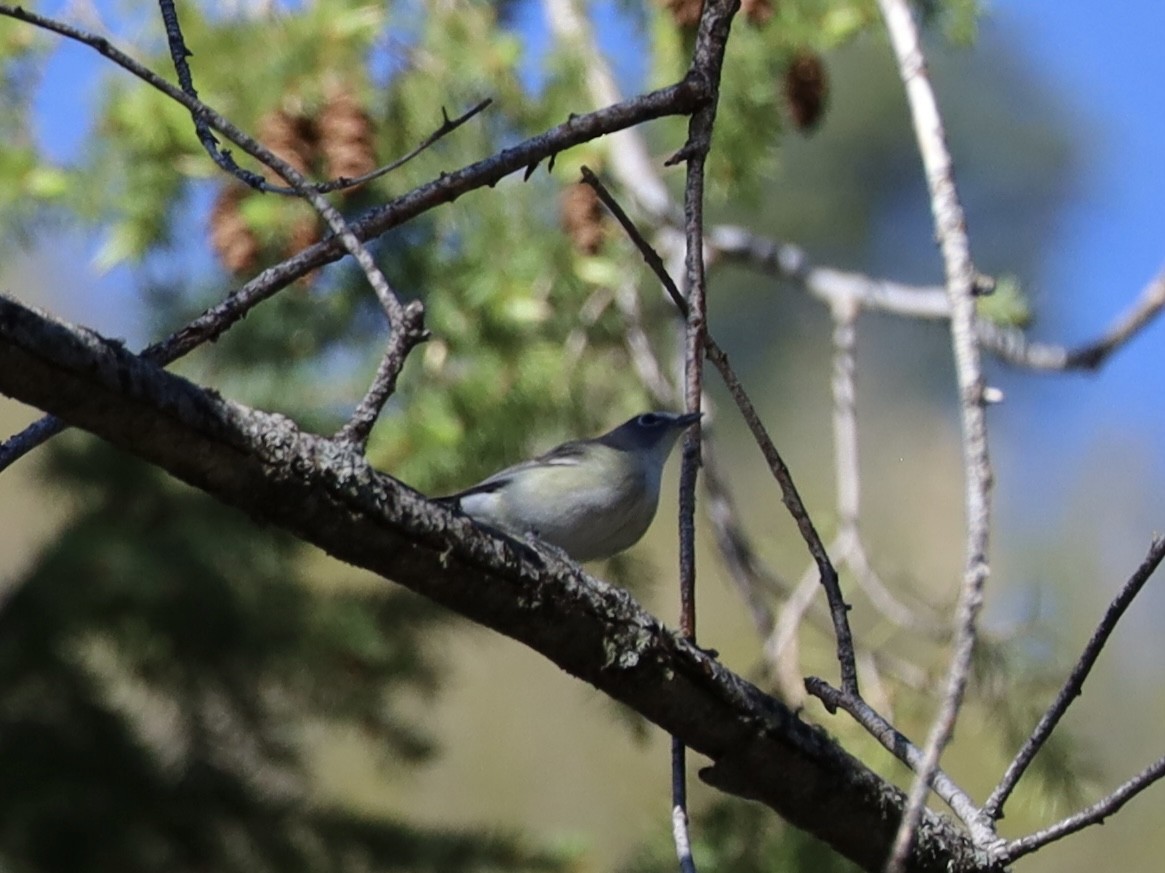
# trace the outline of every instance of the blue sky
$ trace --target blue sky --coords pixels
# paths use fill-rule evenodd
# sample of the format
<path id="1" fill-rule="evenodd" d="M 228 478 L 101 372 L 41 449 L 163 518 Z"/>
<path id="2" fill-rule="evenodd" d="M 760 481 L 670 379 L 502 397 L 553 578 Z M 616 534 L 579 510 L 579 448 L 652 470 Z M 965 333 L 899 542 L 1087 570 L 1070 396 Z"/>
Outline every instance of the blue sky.
<path id="1" fill-rule="evenodd" d="M 1165 30 L 1165 4 L 1144 0 L 1102 10 L 1094 5 L 1043 0 L 1012 0 L 994 5 L 985 27 L 1006 33 L 1027 55 L 1029 68 L 1037 71 L 1075 112 L 1083 148 L 1079 183 L 1061 215 L 1032 291 L 1038 307 L 1036 335 L 1049 340 L 1079 341 L 1094 335 L 1130 303 L 1165 262 L 1165 56 L 1159 48 Z M 1033 453 L 1027 444 L 1024 459 L 1012 463 L 1035 477 L 1026 509 L 1045 499 L 1052 514 L 1073 473 L 1062 468 L 1067 454 L 1104 443 L 1144 452 L 1144 483 L 1162 481 L 1161 447 L 1165 434 L 1161 400 L 1165 395 L 1165 323 L 1157 322 L 1123 350 L 1097 375 L 1042 379 L 1004 377 L 1031 407 L 1013 417 L 1013 424 L 1047 440 L 1047 451 Z M 1150 495 L 1145 510 L 1157 520 L 1136 532 L 1140 542 L 1161 525 L 1165 503 Z"/>
<path id="2" fill-rule="evenodd" d="M 1102 14 L 1096 6 L 1035 0 L 1011 0 L 995 7 L 989 27 L 1013 31 L 1029 54 L 1031 63 L 1094 127 L 1096 147 L 1084 165 L 1083 195 L 1071 204 L 1063 217 L 1060 241 L 1048 258 L 1046 280 L 1051 287 L 1084 289 L 1078 298 L 1087 305 L 1069 310 L 1074 317 L 1064 327 L 1074 333 L 1087 332 L 1095 317 L 1103 317 L 1122 301 L 1120 294 L 1138 290 L 1165 261 L 1165 238 L 1161 206 L 1165 192 L 1165 55 L 1160 50 L 1160 38 L 1165 32 L 1165 5 L 1151 0 L 1121 4 Z"/>

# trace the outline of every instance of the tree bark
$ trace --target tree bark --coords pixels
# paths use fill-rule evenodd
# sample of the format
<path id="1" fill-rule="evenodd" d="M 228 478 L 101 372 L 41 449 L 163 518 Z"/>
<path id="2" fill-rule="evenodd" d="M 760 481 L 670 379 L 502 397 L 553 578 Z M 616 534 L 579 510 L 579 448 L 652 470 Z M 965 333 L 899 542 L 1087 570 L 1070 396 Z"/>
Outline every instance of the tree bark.
<path id="1" fill-rule="evenodd" d="M 903 809 L 904 795 L 851 756 L 831 738 L 667 628 L 625 592 L 521 543 L 495 536 L 372 467 L 347 445 L 300 431 L 288 418 L 244 407 L 140 359 L 116 342 L 40 314 L 7 297 L 0 296 L 0 391 L 99 436 L 263 522 L 276 525 L 348 563 L 365 568 L 529 646 L 570 673 L 625 704 L 712 761 L 700 777 L 726 792 L 765 803 L 793 824 L 813 834 L 869 871 L 882 870 Z M 995 870 L 948 818 L 927 812 L 906 869 L 918 873 L 981 873 Z"/>

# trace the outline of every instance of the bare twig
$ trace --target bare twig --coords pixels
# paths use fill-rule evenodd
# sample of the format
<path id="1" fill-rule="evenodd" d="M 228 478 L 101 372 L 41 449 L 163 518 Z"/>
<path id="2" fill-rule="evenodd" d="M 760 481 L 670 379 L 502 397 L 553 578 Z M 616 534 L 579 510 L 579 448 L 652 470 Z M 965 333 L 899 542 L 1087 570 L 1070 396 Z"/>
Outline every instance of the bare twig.
<path id="1" fill-rule="evenodd" d="M 687 160 L 683 210 L 686 245 L 685 284 L 687 307 L 684 340 L 684 391 L 685 409 L 691 412 L 699 411 L 703 392 L 705 348 L 707 342 L 706 277 L 704 258 L 704 180 L 705 166 L 718 106 L 720 77 L 731 21 L 739 6 L 738 0 L 708 0 L 701 15 L 693 58 L 687 78 L 699 78 L 707 84 L 709 96 L 693 113 L 689 122 L 687 148 L 692 145 Z M 700 461 L 701 422 L 697 421 L 684 435 L 679 493 L 681 630 L 688 639 L 695 641 L 695 492 Z M 682 740 L 673 736 L 673 789 L 684 782 L 684 752 Z M 677 845 L 684 873 L 695 873 L 690 853 L 682 849 L 688 843 L 686 829 Z M 686 792 L 682 791 L 673 797 L 673 806 L 682 814 L 678 821 L 686 821 Z"/>
<path id="2" fill-rule="evenodd" d="M 401 320 L 394 331 L 371 384 L 349 420 L 336 435 L 337 439 L 347 442 L 361 449 L 366 446 L 372 429 L 384 405 L 395 391 L 396 382 L 408 353 L 414 345 L 428 338 L 428 333 L 423 326 L 423 305 L 414 299 L 399 310 Z M 410 341 L 396 341 L 398 334 L 408 337 Z"/>
<path id="3" fill-rule="evenodd" d="M 772 276 L 799 283 L 814 297 L 831 306 L 840 299 L 855 299 L 862 308 L 912 318 L 934 320 L 950 318 L 950 301 L 944 288 L 939 286 L 914 286 L 853 272 L 813 265 L 804 249 L 794 244 L 768 239 L 740 226 L 720 225 L 708 229 L 707 243 L 714 256 L 752 267 Z M 1099 338 L 1071 348 L 1061 345 L 1030 341 L 1021 329 L 1001 326 L 981 317 L 975 318 L 975 332 L 983 348 L 1007 363 L 1037 371 L 1057 372 L 1079 369 L 1096 369 L 1158 316 L 1165 305 L 1165 276 L 1165 272 L 1157 275 L 1144 289 L 1128 312 L 1121 315 Z"/>
<path id="4" fill-rule="evenodd" d="M 172 62 L 182 91 L 195 101 L 199 100 L 187 60 L 193 53 L 186 47 L 172 0 L 159 0 L 160 13 L 163 21 Z M 219 148 L 219 142 L 208 125 L 204 116 L 192 109 L 191 113 L 196 133 L 206 152 L 221 169 L 253 188 L 263 191 L 266 183 L 262 176 L 238 166 L 230 152 Z"/>
<path id="5" fill-rule="evenodd" d="M 984 385 L 975 327 L 976 272 L 971 259 L 965 219 L 958 197 L 942 119 L 927 72 L 916 24 L 907 0 L 878 0 L 903 81 L 928 185 L 936 234 L 944 263 L 950 308 L 952 346 L 959 389 L 965 475 L 966 527 L 965 565 L 956 614 L 954 645 L 941 702 L 928 735 L 887 868 L 888 873 L 900 873 L 910 851 L 933 776 L 944 748 L 950 740 L 965 694 L 985 586 L 989 574 L 988 543 L 990 524 L 989 495 L 992 481 L 984 408 Z"/>
<path id="6" fill-rule="evenodd" d="M 443 138 L 489 107 L 493 103 L 493 98 L 485 98 L 460 115 L 450 119 L 446 107 L 441 107 L 442 123 L 410 151 L 386 164 L 358 177 L 343 177 L 311 187 L 320 193 L 329 193 L 333 191 L 362 186 L 399 168 L 428 149 L 439 140 Z"/>
<path id="7" fill-rule="evenodd" d="M 1128 312 L 1119 317 L 1113 327 L 1108 330 L 1104 336 L 1094 342 L 1076 349 L 1069 354 L 1067 365 L 1071 367 L 1082 367 L 1095 370 L 1109 355 L 1138 333 L 1155 318 L 1165 305 L 1165 273 L 1159 273 L 1149 284 Z"/>
<path id="8" fill-rule="evenodd" d="M 783 501 L 792 515 L 818 569 L 820 581 L 826 592 L 834 627 L 843 687 L 853 693 L 857 693 L 857 676 L 852 635 L 847 614 L 849 608 L 842 595 L 836 571 L 831 562 L 826 548 L 804 506 L 791 474 L 729 362 L 727 356 L 711 336 L 705 332 L 704 341 L 705 354 L 719 371 L 781 489 Z M 681 312 L 690 319 L 689 306 L 665 268 L 662 260 L 595 175 L 584 167 L 584 180 L 593 187 L 624 228 Z"/>
<path id="9" fill-rule="evenodd" d="M 835 301 L 831 307 L 833 322 L 833 370 L 831 382 L 837 508 L 840 531 L 850 533 L 857 539 L 860 511 L 860 481 L 856 413 L 856 391 L 854 380 L 856 365 L 856 321 L 860 310 L 854 298 L 842 298 Z"/>
<path id="10" fill-rule="evenodd" d="M 580 169 L 583 180 L 594 189 L 599 198 L 616 219 L 639 251 L 647 264 L 661 281 L 662 285 L 679 312 L 685 319 L 689 317 L 689 304 L 671 278 L 661 257 L 643 235 L 634 222 L 592 170 L 585 165 Z"/>
<path id="11" fill-rule="evenodd" d="M 1062 346 L 1029 342 L 1021 331 L 996 326 L 980 321 L 980 341 L 1005 361 L 1037 370 L 1062 371 L 1077 369 L 1095 370 L 1100 367 L 1111 355 L 1134 337 L 1146 326 L 1153 321 L 1165 306 L 1165 272 L 1160 272 L 1150 281 L 1127 312 L 1121 314 L 1104 334 L 1095 340 L 1070 349 Z"/>
<path id="12" fill-rule="evenodd" d="M 1162 757 L 1118 788 L 1102 800 L 1050 827 L 1023 838 L 1009 842 L 1004 849 L 1006 861 L 1010 863 L 1048 844 L 1094 824 L 1102 824 L 1107 817 L 1113 815 L 1126 803 L 1138 794 L 1165 776 L 1165 757 Z"/>
<path id="13" fill-rule="evenodd" d="M 752 403 L 729 363 L 727 356 L 710 338 L 707 349 L 708 359 L 716 366 L 781 489 L 783 501 L 792 515 L 817 567 L 821 583 L 826 593 L 834 628 L 842 685 L 849 694 L 858 694 L 858 686 L 853 639 L 848 619 L 848 607 L 842 594 L 837 572 L 821 539 L 802 501 L 789 469 L 770 437 Z"/>
<path id="14" fill-rule="evenodd" d="M 0 443 L 0 472 L 5 469 L 21 457 L 65 429 L 67 425 L 61 420 L 49 414 L 39 419 L 12 436 Z"/>
<path id="15" fill-rule="evenodd" d="M 1055 698 L 1013 760 L 984 806 L 985 813 L 994 819 L 1003 818 L 1003 806 L 1035 756 L 1042 747 L 1070 706 L 1081 693 L 1084 683 L 1118 621 L 1165 557 L 1165 538 L 1155 537 L 1144 560 L 1112 601 L 1081 655 L 1076 665 Z"/>
<path id="16" fill-rule="evenodd" d="M 672 809 L 672 830 L 673 840 L 681 873 L 696 873 L 696 866 L 692 855 L 687 808 L 686 775 L 686 749 L 684 741 L 674 735 L 671 739 Z"/>
<path id="17" fill-rule="evenodd" d="M 833 423 L 838 533 L 830 548 L 839 569 L 849 566 L 856 581 L 874 607 L 897 626 L 926 631 L 932 636 L 945 638 L 946 634 L 936 620 L 901 602 L 885 585 L 870 565 L 862 538 L 860 524 L 861 495 L 855 385 L 857 320 L 860 310 L 859 299 L 838 295 L 831 300 L 831 312 L 834 324 L 833 339 L 834 355 L 831 388 L 833 403 Z"/>
<path id="18" fill-rule="evenodd" d="M 704 171 L 718 106 L 720 77 L 732 19 L 739 6 L 738 0 L 708 0 L 701 15 L 692 62 L 686 78 L 699 78 L 706 85 L 707 99 L 695 109 L 689 121 L 688 146 L 694 146 L 688 156 L 683 210 L 686 242 L 685 284 L 687 307 L 684 341 L 684 391 L 685 409 L 692 413 L 700 410 L 703 391 L 705 348 L 707 344 L 706 279 L 704 256 Z M 681 633 L 692 642 L 696 640 L 695 570 L 695 491 L 700 463 L 701 422 L 697 421 L 684 435 L 679 496 Z M 685 753 L 683 741 L 673 735 L 673 803 L 677 853 L 683 873 L 695 873 L 686 826 Z"/>
<path id="19" fill-rule="evenodd" d="M 813 265 L 805 249 L 794 244 L 766 238 L 742 227 L 729 225 L 717 225 L 709 229 L 708 246 L 718 258 L 748 266 L 776 278 L 789 280 L 800 284 L 815 298 L 832 307 L 849 301 L 856 302 L 861 309 L 879 311 L 911 318 L 940 320 L 949 318 L 950 302 L 942 286 L 914 286 L 853 272 Z"/>
<path id="20" fill-rule="evenodd" d="M 849 714 L 899 760 L 916 773 L 924 761 L 923 753 L 881 715 L 861 698 L 847 694 L 816 677 L 810 677 L 805 680 L 806 689 L 821 700 L 832 713 L 839 707 Z M 1003 844 L 995 833 L 992 821 L 981 813 L 967 794 L 939 768 L 935 768 L 932 777 L 932 787 L 967 827 L 975 844 L 986 851 L 990 848 L 997 852 Z"/>

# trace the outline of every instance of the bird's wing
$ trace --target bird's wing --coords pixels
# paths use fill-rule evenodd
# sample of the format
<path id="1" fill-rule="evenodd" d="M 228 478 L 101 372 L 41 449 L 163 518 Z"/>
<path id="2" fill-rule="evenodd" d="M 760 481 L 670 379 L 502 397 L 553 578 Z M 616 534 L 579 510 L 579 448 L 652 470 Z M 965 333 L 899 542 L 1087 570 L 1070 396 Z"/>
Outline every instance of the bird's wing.
<path id="1" fill-rule="evenodd" d="M 558 446 L 531 461 L 526 462 L 518 466 L 522 467 L 535 464 L 545 466 L 573 466 L 578 464 L 584 453 L 584 444 L 579 441 L 571 441 Z"/>
<path id="2" fill-rule="evenodd" d="M 468 495 L 490 493 L 498 490 L 506 485 L 516 473 L 537 466 L 573 466 L 578 464 L 583 452 L 582 443 L 571 441 L 558 446 L 538 457 L 503 469 L 476 484 L 456 493 L 434 499 L 440 502 L 453 502 Z"/>

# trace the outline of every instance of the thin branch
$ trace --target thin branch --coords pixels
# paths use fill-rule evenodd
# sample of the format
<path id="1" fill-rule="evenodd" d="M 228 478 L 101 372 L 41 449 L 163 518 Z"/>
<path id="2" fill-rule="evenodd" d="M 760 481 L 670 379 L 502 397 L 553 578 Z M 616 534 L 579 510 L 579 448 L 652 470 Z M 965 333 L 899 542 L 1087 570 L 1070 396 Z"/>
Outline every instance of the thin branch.
<path id="1" fill-rule="evenodd" d="M 1127 312 L 1118 318 L 1113 327 L 1102 337 L 1093 343 L 1080 347 L 1070 352 L 1067 365 L 1071 367 L 1096 368 L 1107 359 L 1110 354 L 1132 338 L 1148 325 L 1165 306 L 1165 273 L 1159 273 L 1143 291 L 1139 298 Z"/>
<path id="2" fill-rule="evenodd" d="M 821 700 L 831 713 L 841 708 L 850 715 L 900 761 L 915 773 L 924 762 L 924 753 L 860 697 L 849 695 L 816 677 L 808 677 L 805 681 L 806 690 Z M 936 794 L 943 799 L 967 827 L 974 843 L 982 849 L 998 852 L 1004 843 L 995 833 L 992 821 L 983 814 L 966 793 L 940 768 L 936 768 L 932 777 L 932 786 Z"/>
<path id="3" fill-rule="evenodd" d="M 855 384 L 856 362 L 857 320 L 861 307 L 857 298 L 839 296 L 832 299 L 830 308 L 834 324 L 832 336 L 834 352 L 831 384 L 838 533 L 830 550 L 840 570 L 847 566 L 852 570 L 856 581 L 874 607 L 896 625 L 914 630 L 925 629 L 930 635 L 944 637 L 937 622 L 903 603 L 889 590 L 869 564 L 860 530 L 861 495 Z"/>
<path id="4" fill-rule="evenodd" d="M 672 836 L 681 873 L 696 873 L 696 868 L 692 854 L 687 807 L 686 776 L 686 747 L 682 739 L 672 735 L 671 741 L 672 807 Z"/>
<path id="5" fill-rule="evenodd" d="M 834 354 L 831 386 L 837 509 L 840 531 L 857 539 L 860 513 L 860 474 L 857 431 L 855 374 L 856 366 L 857 317 L 860 310 L 854 298 L 844 298 L 835 301 L 831 307 L 833 326 L 832 338 Z"/>
<path id="6" fill-rule="evenodd" d="M 1160 272 L 1145 287 L 1129 309 L 1116 318 L 1112 326 L 1097 339 L 1072 348 L 1028 341 L 1022 332 L 1016 329 L 1000 327 L 981 320 L 979 327 L 979 337 L 984 346 L 1006 361 L 1036 370 L 1051 371 L 1066 371 L 1075 369 L 1096 370 L 1116 351 L 1140 333 L 1165 307 L 1165 272 Z"/>
<path id="7" fill-rule="evenodd" d="M 837 574 L 823 542 L 805 508 L 791 474 L 729 362 L 727 356 L 711 336 L 705 332 L 704 347 L 707 356 L 720 373 L 782 491 L 782 499 L 792 515 L 818 569 L 820 581 L 826 592 L 834 627 L 843 688 L 857 694 L 857 675 L 852 634 L 848 621 L 848 608 L 841 592 Z M 689 318 L 689 307 L 666 269 L 660 256 L 646 240 L 595 174 L 584 167 L 583 176 L 621 224 L 682 314 Z"/>
<path id="8" fill-rule="evenodd" d="M 1081 654 L 1076 665 L 1055 698 L 1013 760 L 984 806 L 985 813 L 994 819 L 1002 818 L 1004 805 L 1035 756 L 1050 736 L 1069 707 L 1081 694 L 1084 683 L 1119 620 L 1165 557 L 1165 538 L 1155 536 L 1145 558 L 1111 603 Z"/>
<path id="9" fill-rule="evenodd" d="M 687 307 L 683 347 L 685 410 L 699 412 L 704 388 L 704 352 L 708 338 L 706 300 L 706 273 L 704 259 L 704 181 L 705 165 L 718 107 L 720 77 L 732 18 L 739 7 L 739 0 L 708 0 L 701 15 L 692 62 L 687 77 L 700 79 L 706 83 L 708 98 L 692 113 L 688 128 L 688 144 L 698 143 L 687 162 L 683 209 L 686 243 L 685 284 Z M 692 642 L 696 640 L 695 493 L 700 462 L 701 423 L 697 421 L 684 435 L 679 492 L 681 633 Z M 679 824 L 687 824 L 683 741 L 673 735 L 673 806 L 679 814 L 675 819 Z M 683 873 L 695 873 L 685 827 L 678 835 L 677 849 Z"/>
<path id="10" fill-rule="evenodd" d="M 493 98 L 485 98 L 460 115 L 450 119 L 446 107 L 441 107 L 442 123 L 410 151 L 386 164 L 358 177 L 340 177 L 332 181 L 313 186 L 312 189 L 322 193 L 330 193 L 334 191 L 362 186 L 392 172 L 421 154 L 437 142 L 482 112 L 493 103 Z"/>
<path id="11" fill-rule="evenodd" d="M 660 280 L 666 292 L 679 312 L 686 320 L 689 316 L 689 305 L 667 270 L 662 258 L 639 230 L 635 223 L 592 170 L 584 165 L 581 169 L 582 180 L 592 187 L 601 201 L 613 215 L 641 254 L 647 264 Z"/>
<path id="12" fill-rule="evenodd" d="M 709 229 L 707 243 L 714 256 L 759 270 L 767 275 L 800 283 L 813 297 L 833 306 L 838 300 L 855 299 L 862 308 L 916 319 L 945 320 L 950 316 L 950 300 L 942 286 L 914 286 L 862 274 L 813 265 L 804 249 L 794 244 L 768 239 L 740 226 L 719 225 Z M 1136 336 L 1165 309 L 1165 272 L 1161 272 L 1144 288 L 1128 312 L 1124 313 L 1097 339 L 1072 347 L 1029 340 L 1021 329 L 1001 326 L 982 317 L 975 318 L 975 333 L 983 348 L 1005 362 L 1036 371 L 1059 372 L 1081 369 L 1097 369 L 1116 351 Z"/>
<path id="13" fill-rule="evenodd" d="M 702 423 L 698 421 L 684 434 L 679 495 L 679 562 L 680 629 L 681 635 L 694 643 L 696 638 L 695 490 L 700 463 Z M 703 391 L 703 347 L 705 336 L 705 321 L 703 271 L 702 263 L 694 266 L 690 260 L 688 277 L 690 306 L 684 348 L 684 381 L 685 409 L 690 412 L 700 411 Z M 673 833 L 681 873 L 696 873 L 690 846 L 687 809 L 685 746 L 680 738 L 673 736 L 671 742 Z M 702 208 L 702 190 L 696 212 Z"/>
<path id="14" fill-rule="evenodd" d="M 813 265 L 807 252 L 797 245 L 763 237 L 743 227 L 718 224 L 709 230 L 708 245 L 717 258 L 747 266 L 779 279 L 785 279 L 800 284 L 813 296 L 831 307 L 853 300 L 863 309 L 914 318 L 944 320 L 950 317 L 950 301 L 942 286 L 914 286 L 857 273 Z"/>
<path id="15" fill-rule="evenodd" d="M 186 46 L 172 0 L 158 0 L 172 62 L 182 91 L 194 100 L 199 100 L 187 59 L 193 55 Z M 207 153 L 220 168 L 239 179 L 252 188 L 262 190 L 266 182 L 260 175 L 238 166 L 230 152 L 219 148 L 219 142 L 208 125 L 204 116 L 191 109 L 197 137 Z"/>
<path id="16" fill-rule="evenodd" d="M 420 301 L 413 300 L 400 309 L 401 322 L 394 331 L 371 384 L 348 421 L 336 435 L 336 439 L 347 442 L 362 450 L 366 447 L 372 429 L 384 405 L 395 391 L 397 379 L 403 367 L 404 361 L 412 347 L 428 338 L 429 334 L 423 327 L 423 307 Z M 398 335 L 408 337 L 416 342 L 396 341 Z"/>
<path id="17" fill-rule="evenodd" d="M 956 189 L 952 163 L 935 95 L 928 77 L 917 28 L 907 0 L 878 0 L 903 82 L 929 190 L 935 230 L 945 268 L 946 286 L 950 302 L 950 325 L 962 423 L 966 513 L 965 567 L 957 605 L 953 650 L 946 677 L 943 697 L 926 740 L 924 752 L 887 866 L 888 873 L 900 873 L 909 854 L 938 762 L 952 734 L 965 694 L 989 569 L 990 492 L 992 479 L 985 416 L 984 384 L 975 326 L 977 274 L 971 259 L 965 218 Z"/>
<path id="18" fill-rule="evenodd" d="M 1046 845 L 1094 824 L 1102 824 L 1106 818 L 1116 813 L 1128 801 L 1165 776 L 1165 758 L 1164 756 L 1119 787 L 1104 799 L 1050 827 L 1028 836 L 1008 843 L 1004 851 L 1008 864 Z"/>
<path id="19" fill-rule="evenodd" d="M 44 416 L 2 442 L 0 442 L 0 472 L 26 454 L 64 430 L 68 427 L 64 422 L 53 416 Z"/>
<path id="20" fill-rule="evenodd" d="M 781 489 L 783 501 L 792 515 L 817 567 L 821 583 L 826 593 L 835 634 L 842 686 L 849 693 L 858 695 L 858 685 L 853 638 L 848 619 L 849 606 L 845 601 L 841 590 L 837 572 L 801 498 L 790 471 L 769 435 L 722 349 L 710 337 L 707 349 L 708 358 L 719 371 L 725 384 L 733 398 Z"/>

